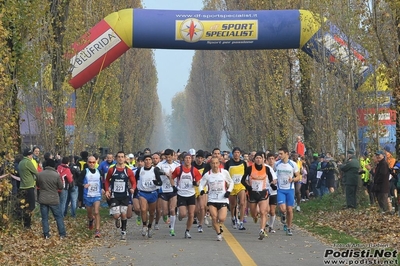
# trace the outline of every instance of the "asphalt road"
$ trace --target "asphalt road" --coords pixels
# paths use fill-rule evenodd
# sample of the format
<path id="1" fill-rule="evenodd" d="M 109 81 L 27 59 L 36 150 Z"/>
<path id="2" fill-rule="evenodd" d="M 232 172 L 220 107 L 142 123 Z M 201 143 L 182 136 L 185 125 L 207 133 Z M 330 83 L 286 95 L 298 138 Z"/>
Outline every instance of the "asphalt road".
<path id="1" fill-rule="evenodd" d="M 217 241 L 216 234 L 212 227 L 203 226 L 204 233 L 197 233 L 197 225 L 193 225 L 191 231 L 192 239 L 184 239 L 186 220 L 176 222 L 175 228 L 176 236 L 172 237 L 169 234 L 169 227 L 161 219 L 160 230 L 155 230 L 152 238 L 142 237 L 140 231 L 142 226 L 137 226 L 134 218 L 128 221 L 128 233 L 126 241 L 120 241 L 120 230 L 112 227 L 113 223 L 109 223 L 109 228 L 103 228 L 103 239 L 104 245 L 93 250 L 91 254 L 97 265 L 219 265 L 267 265 L 271 266 L 296 265 L 318 266 L 323 265 L 323 255 L 325 248 L 329 247 L 310 235 L 294 226 L 293 236 L 287 236 L 278 218 L 275 224 L 276 233 L 271 233 L 262 240 L 258 240 L 259 225 L 248 219 L 245 225 L 247 231 L 240 231 L 231 227 L 229 218 L 225 223 L 223 241 Z"/>

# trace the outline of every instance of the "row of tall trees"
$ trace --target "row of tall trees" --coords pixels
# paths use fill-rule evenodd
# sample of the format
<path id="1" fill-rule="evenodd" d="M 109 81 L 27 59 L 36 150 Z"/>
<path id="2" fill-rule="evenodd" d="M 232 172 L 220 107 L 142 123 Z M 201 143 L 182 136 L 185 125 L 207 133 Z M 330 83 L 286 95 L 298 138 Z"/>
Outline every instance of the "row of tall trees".
<path id="1" fill-rule="evenodd" d="M 0 91 L 4 114 L 0 119 L 0 144 L 5 151 L 17 151 L 22 147 L 19 136 L 20 114 L 26 110 L 33 114 L 36 120 L 38 137 L 32 144 L 39 144 L 46 150 L 76 153 L 85 149 L 94 151 L 100 146 L 133 151 L 149 146 L 158 147 L 165 143 L 163 119 L 160 102 L 156 92 L 157 77 L 152 50 L 132 49 L 81 89 L 74 91 L 67 84 L 69 77 L 69 61 L 64 55 L 69 53 L 70 45 L 103 18 L 114 11 L 130 7 L 141 7 L 141 0 L 120 1 L 90 0 L 86 1 L 70 0 L 62 1 L 10 0 L 0 2 Z M 280 50 L 276 51 L 195 51 L 188 84 L 183 92 L 176 95 L 172 103 L 174 110 L 168 120 L 174 122 L 170 130 L 172 147 L 182 146 L 210 149 L 221 145 L 221 136 L 226 134 L 229 147 L 239 146 L 245 149 L 274 149 L 284 144 L 292 148 L 296 134 L 303 135 L 310 151 L 336 151 L 338 138 L 348 147 L 350 142 L 357 144 L 357 120 L 356 111 L 365 99 L 365 92 L 373 91 L 372 87 L 354 90 L 357 74 L 350 66 L 333 64 L 323 56 L 313 55 L 319 60 L 313 60 L 298 50 Z M 344 0 L 337 1 L 275 0 L 206 0 L 204 9 L 219 10 L 303 9 L 312 10 L 318 16 L 327 18 L 339 27 L 347 36 L 361 44 L 369 51 L 369 63 L 377 68 L 384 64 L 384 70 L 376 71 L 372 78 L 384 75 L 394 98 L 394 108 L 399 108 L 400 92 L 399 61 L 400 15 L 400 4 L 396 0 L 378 1 Z M 76 98 L 75 131 L 65 131 L 65 111 L 72 103 Z M 400 142 L 400 130 L 396 140 Z"/>
<path id="2" fill-rule="evenodd" d="M 67 55 L 71 53 L 71 44 L 106 16 L 111 13 L 126 8 L 142 8 L 141 0 L 108 1 L 104 0 L 89 0 L 85 1 L 73 0 L 49 0 L 45 1 L 33 0 L 9 0 L 0 2 L 0 99 L 3 112 L 0 121 L 0 144 L 2 150 L 12 153 L 19 152 L 23 145 L 19 136 L 21 120 L 21 114 L 26 112 L 31 119 L 30 123 L 32 134 L 38 133 L 36 138 L 32 138 L 29 144 L 41 146 L 46 151 L 60 152 L 64 154 L 78 154 L 82 149 L 97 153 L 99 147 L 108 147 L 113 151 L 121 149 L 128 151 L 142 150 L 151 141 L 158 142 L 157 134 L 162 133 L 161 105 L 157 95 L 157 74 L 152 50 L 132 49 L 108 68 L 103 70 L 97 77 L 76 92 L 68 85 L 70 65 Z M 75 124 L 71 127 L 64 127 L 67 111 L 75 103 L 77 112 L 71 114 L 74 118 Z"/>
<path id="3" fill-rule="evenodd" d="M 314 12 L 316 18 L 327 18 L 349 37 L 362 45 L 369 53 L 368 63 L 377 68 L 383 64 L 386 71 L 377 71 L 371 77 L 371 81 L 356 90 L 358 68 L 350 68 L 353 63 L 350 59 L 348 64 L 341 65 L 330 62 L 324 55 L 315 53 L 313 59 L 299 50 L 249 51 L 196 51 L 193 61 L 189 81 L 182 96 L 186 98 L 184 109 L 185 120 L 191 130 L 188 145 L 208 149 L 221 145 L 221 135 L 226 134 L 228 138 L 228 147 L 239 146 L 246 150 L 261 149 L 270 149 L 274 150 L 283 145 L 294 148 L 295 135 L 303 135 L 310 152 L 345 152 L 346 149 L 358 144 L 357 121 L 357 109 L 362 106 L 374 90 L 379 76 L 384 75 L 395 99 L 394 107 L 398 109 L 399 91 L 399 15 L 399 1 L 362 1 L 352 0 L 330 1 L 273 0 L 269 1 L 255 0 L 207 0 L 204 9 L 220 10 L 306 9 Z M 371 144 L 374 149 L 378 148 L 377 133 Z M 398 131 L 397 136 L 398 143 L 400 135 Z"/>

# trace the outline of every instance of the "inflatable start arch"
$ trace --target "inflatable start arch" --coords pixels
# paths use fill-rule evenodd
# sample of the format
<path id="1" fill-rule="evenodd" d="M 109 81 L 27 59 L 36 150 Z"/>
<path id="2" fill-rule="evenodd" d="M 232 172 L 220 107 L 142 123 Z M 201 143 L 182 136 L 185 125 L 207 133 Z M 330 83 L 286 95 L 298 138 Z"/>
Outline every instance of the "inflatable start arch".
<path id="1" fill-rule="evenodd" d="M 197 50 L 241 50 L 264 49 L 301 49 L 315 59 L 321 61 L 323 56 L 329 62 L 335 63 L 338 74 L 347 77 L 351 66 L 355 89 L 362 85 L 374 71 L 373 66 L 368 62 L 369 56 L 367 51 L 360 45 L 350 39 L 333 24 L 309 11 L 303 10 L 209 11 L 187 11 L 136 9 L 125 9 L 109 15 L 87 32 L 79 41 L 73 44 L 74 56 L 70 59 L 72 79 L 68 82 L 76 89 L 80 88 L 113 62 L 130 48 L 190 49 Z M 388 92 L 383 92 L 383 97 L 388 99 L 379 104 L 379 111 L 386 120 L 381 123 L 380 136 L 380 143 L 382 147 L 386 145 L 393 147 L 396 141 L 395 114 L 388 112 L 391 102 Z M 363 151 L 367 144 L 377 133 L 371 131 L 367 121 L 376 110 L 376 106 L 366 106 L 359 110 L 359 137 L 362 141 L 360 147 Z"/>
<path id="2" fill-rule="evenodd" d="M 347 75 L 350 61 L 355 74 L 356 88 L 363 83 L 374 70 L 368 62 L 368 53 L 358 44 L 352 41 L 335 26 L 328 21 L 313 15 L 310 11 L 302 10 L 208 11 L 187 11 L 136 9 L 125 9 L 109 15 L 96 25 L 72 46 L 76 55 L 70 59 L 72 77 L 69 83 L 76 89 L 81 87 L 130 48 L 190 49 L 195 50 L 242 50 L 265 49 L 301 49 L 319 61 L 318 55 L 322 54 L 327 57 L 329 61 L 338 64 L 343 64 L 343 74 Z M 325 31 L 322 30 L 322 23 L 326 24 Z"/>

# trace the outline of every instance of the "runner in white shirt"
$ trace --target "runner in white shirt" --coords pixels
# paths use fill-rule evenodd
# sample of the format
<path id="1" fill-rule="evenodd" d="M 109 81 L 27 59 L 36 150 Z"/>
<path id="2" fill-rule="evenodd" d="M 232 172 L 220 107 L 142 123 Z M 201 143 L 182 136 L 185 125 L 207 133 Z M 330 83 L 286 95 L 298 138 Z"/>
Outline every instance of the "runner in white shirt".
<path id="1" fill-rule="evenodd" d="M 171 183 L 174 186 L 176 183 L 177 193 L 177 205 L 179 209 L 179 220 L 182 220 L 182 218 L 188 216 L 184 238 L 192 238 L 189 232 L 193 223 L 196 203 L 195 200 L 195 191 L 194 186 L 198 186 L 201 176 L 200 172 L 192 165 L 192 156 L 189 152 L 184 155 L 184 162 L 181 166 L 176 168 L 172 174 L 172 178 Z"/>
<path id="2" fill-rule="evenodd" d="M 142 229 L 142 237 L 147 235 L 150 239 L 153 234 L 152 228 L 152 224 L 154 217 L 156 206 L 156 202 L 158 198 L 158 191 L 157 187 L 162 185 L 159 172 L 159 168 L 152 166 L 152 159 L 150 154 L 144 156 L 144 166 L 140 168 L 136 171 L 135 177 L 137 181 L 138 196 L 140 204 L 142 221 L 143 226 Z M 147 225 L 147 221 L 149 222 Z"/>
<path id="3" fill-rule="evenodd" d="M 293 235 L 291 225 L 292 225 L 293 213 L 295 186 L 295 182 L 299 181 L 301 177 L 299 169 L 296 163 L 289 159 L 289 152 L 287 148 L 280 148 L 278 153 L 281 159 L 275 165 L 275 170 L 278 180 L 278 187 L 277 198 L 278 204 L 282 213 L 281 221 L 284 223 L 284 229 L 288 229 L 286 231 L 287 235 Z"/>
<path id="4" fill-rule="evenodd" d="M 229 201 L 228 199 L 231 191 L 233 190 L 234 184 L 233 180 L 232 180 L 228 171 L 220 168 L 220 162 L 218 157 L 213 157 L 210 162 L 211 170 L 207 171 L 203 176 L 200 182 L 199 188 L 201 196 L 205 193 L 204 190 L 204 186 L 208 185 L 208 205 L 210 214 L 212 218 L 213 226 L 217 234 L 217 240 L 222 242 L 222 225 L 226 219 L 227 213 L 227 206 Z"/>
<path id="5" fill-rule="evenodd" d="M 174 170 L 181 165 L 174 161 L 174 151 L 171 149 L 165 149 L 164 154 L 166 159 L 158 164 L 158 168 L 160 168 L 161 179 L 163 183 L 160 189 L 159 201 L 161 200 L 163 216 L 168 215 L 169 212 L 170 218 L 170 236 L 175 236 L 174 228 L 176 219 L 177 195 L 177 189 L 172 186 L 170 179 Z M 166 220 L 164 216 L 164 220 Z"/>

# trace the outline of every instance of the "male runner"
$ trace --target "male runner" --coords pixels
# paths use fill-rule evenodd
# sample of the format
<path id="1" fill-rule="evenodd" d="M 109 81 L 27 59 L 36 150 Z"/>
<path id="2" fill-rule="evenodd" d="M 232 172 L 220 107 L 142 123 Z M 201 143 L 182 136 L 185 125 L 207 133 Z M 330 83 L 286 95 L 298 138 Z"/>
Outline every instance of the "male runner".
<path id="1" fill-rule="evenodd" d="M 136 180 L 134 175 L 131 169 L 126 165 L 125 160 L 125 153 L 122 151 L 118 151 L 116 155 L 117 163 L 109 168 L 107 174 L 105 182 L 105 194 L 108 200 L 110 201 L 111 213 L 114 217 L 116 224 L 117 228 L 121 227 L 121 240 L 126 240 L 127 213 L 128 207 L 131 201 L 131 196 L 136 188 Z"/>
<path id="2" fill-rule="evenodd" d="M 208 205 L 210 214 L 212 218 L 212 223 L 215 230 L 217 234 L 217 240 L 222 242 L 222 225 L 226 219 L 227 213 L 227 206 L 229 201 L 228 199 L 230 194 L 233 189 L 234 185 L 233 181 L 230 176 L 228 171 L 221 169 L 220 164 L 220 158 L 216 156 L 211 159 L 211 170 L 207 171 L 203 176 L 200 182 L 199 188 L 201 196 L 205 193 L 204 188 L 205 185 L 208 185 L 209 189 L 208 198 Z"/>

